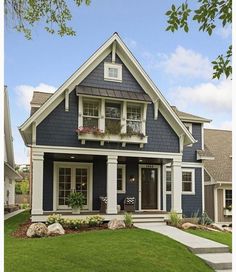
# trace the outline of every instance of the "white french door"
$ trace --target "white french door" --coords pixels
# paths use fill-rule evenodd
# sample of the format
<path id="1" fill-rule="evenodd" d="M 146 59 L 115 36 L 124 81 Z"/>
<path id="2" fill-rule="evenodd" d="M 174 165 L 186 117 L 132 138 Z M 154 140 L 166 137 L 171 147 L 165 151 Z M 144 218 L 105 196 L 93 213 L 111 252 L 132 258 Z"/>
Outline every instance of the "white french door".
<path id="1" fill-rule="evenodd" d="M 84 196 L 85 200 L 84 204 L 83 209 L 88 210 L 92 210 L 92 163 L 81 163 L 59 162 L 54 162 L 54 210 L 61 209 L 70 209 L 67 204 L 67 197 L 69 196 L 70 192 L 74 191 L 81 192 Z"/>

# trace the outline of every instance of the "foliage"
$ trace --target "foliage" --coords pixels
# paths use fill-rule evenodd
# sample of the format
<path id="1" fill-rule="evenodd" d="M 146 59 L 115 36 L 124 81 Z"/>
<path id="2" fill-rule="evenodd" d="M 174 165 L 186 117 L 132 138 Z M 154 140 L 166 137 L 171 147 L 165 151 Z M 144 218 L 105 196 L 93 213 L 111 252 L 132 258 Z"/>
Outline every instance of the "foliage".
<path id="1" fill-rule="evenodd" d="M 170 219 L 171 225 L 176 227 L 180 226 L 181 222 L 181 218 L 179 214 L 177 212 L 173 211 L 171 211 L 169 215 L 170 217 Z"/>
<path id="2" fill-rule="evenodd" d="M 60 214 L 51 214 L 53 215 L 49 215 L 47 221 L 48 224 L 59 223 L 66 229 L 78 229 L 82 227 L 80 226 L 97 226 L 101 225 L 104 220 L 104 218 L 99 215 L 89 216 L 85 218 L 87 219 L 66 218 L 64 217 Z"/>
<path id="3" fill-rule="evenodd" d="M 92 134 L 96 136 L 103 136 L 106 134 L 103 131 L 98 128 L 83 127 L 79 127 L 76 131 L 79 135 L 88 134 Z"/>
<path id="4" fill-rule="evenodd" d="M 23 203 L 19 204 L 20 209 L 28 209 L 30 207 L 28 203 Z"/>
<path id="5" fill-rule="evenodd" d="M 15 187 L 15 193 L 18 194 L 28 194 L 29 192 L 29 181 L 27 180 L 23 180 L 19 182 L 16 182 Z"/>
<path id="6" fill-rule="evenodd" d="M 133 224 L 132 213 L 128 213 L 126 212 L 124 216 L 124 222 L 126 227 L 131 228 Z"/>
<path id="7" fill-rule="evenodd" d="M 139 272 L 144 271 L 152 272 L 157 271 L 172 271 L 179 272 L 186 271 L 186 266 L 188 271 L 201 272 L 209 272 L 213 270 L 199 258 L 192 253 L 183 245 L 161 234 L 136 228 L 128 229 L 122 229 L 118 231 L 112 231 L 108 230 L 83 232 L 79 234 L 70 234 L 43 239 L 21 239 L 11 236 L 11 233 L 17 229 L 20 225 L 29 220 L 30 216 L 29 212 L 22 212 L 22 213 L 4 221 L 5 226 L 4 244 L 4 258 L 5 272 L 30 272 L 55 271 L 59 272 L 70 271 L 92 271 L 101 272 L 105 270 L 114 272 L 127 271 L 135 271 Z"/>
<path id="8" fill-rule="evenodd" d="M 80 192 L 78 192 L 74 191 L 76 192 L 71 192 L 69 196 L 67 197 L 68 205 L 69 207 L 74 208 L 79 208 L 81 209 L 83 207 L 85 199 L 84 195 Z"/>
<path id="9" fill-rule="evenodd" d="M 182 29 L 186 32 L 190 31 L 189 30 L 189 21 L 190 15 L 193 15 L 191 19 L 199 24 L 199 30 L 207 33 L 211 36 L 213 32 L 218 25 L 225 27 L 232 24 L 232 0 L 198 0 L 198 7 L 194 10 L 191 9 L 188 4 L 188 0 L 178 6 L 173 4 L 170 9 L 166 12 L 168 27 L 167 25 L 166 31 L 171 31 L 173 32 Z M 227 78 L 232 75 L 232 67 L 231 63 L 232 53 L 232 46 L 230 45 L 225 56 L 222 54 L 217 57 L 215 61 L 212 62 L 214 71 L 213 78 L 219 79 L 223 74 Z"/>
<path id="10" fill-rule="evenodd" d="M 73 36 L 77 34 L 71 27 L 67 25 L 72 18 L 71 10 L 68 5 L 68 1 L 64 0 L 42 0 L 38 1 L 32 0 L 5 0 L 4 3 L 5 14 L 7 18 L 7 21 L 10 21 L 15 29 L 19 32 L 23 33 L 26 39 L 32 39 L 32 29 L 36 24 L 41 23 L 44 25 L 44 29 L 49 33 L 52 34 L 56 33 L 61 36 Z M 79 7 L 83 3 L 88 6 L 92 0 L 75 0 L 73 1 L 69 1 Z"/>
<path id="11" fill-rule="evenodd" d="M 120 134 L 122 126 L 121 126 L 120 122 L 117 122 L 113 120 L 106 120 L 106 124 L 105 129 L 106 134 Z"/>
<path id="12" fill-rule="evenodd" d="M 198 223 L 202 225 L 209 225 L 214 222 L 213 221 L 208 215 L 205 211 L 204 211 L 201 216 L 200 215 L 199 222 Z"/>

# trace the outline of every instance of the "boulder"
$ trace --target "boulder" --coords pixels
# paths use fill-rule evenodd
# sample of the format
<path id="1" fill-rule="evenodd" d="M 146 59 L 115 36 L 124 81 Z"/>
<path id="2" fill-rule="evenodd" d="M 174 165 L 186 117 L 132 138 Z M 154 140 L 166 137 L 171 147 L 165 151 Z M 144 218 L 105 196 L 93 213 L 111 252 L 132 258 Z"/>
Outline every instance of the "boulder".
<path id="1" fill-rule="evenodd" d="M 211 226 L 212 227 L 215 229 L 220 231 L 224 231 L 224 229 L 221 225 L 214 223 L 212 223 Z"/>
<path id="2" fill-rule="evenodd" d="M 48 235 L 57 234 L 61 235 L 65 234 L 65 231 L 60 223 L 55 223 L 48 226 Z"/>
<path id="3" fill-rule="evenodd" d="M 111 219 L 113 220 L 110 220 L 108 224 L 108 228 L 113 230 L 118 229 L 120 229 L 125 228 L 125 224 L 123 220 Z"/>
<path id="4" fill-rule="evenodd" d="M 34 237 L 43 237 L 48 235 L 48 230 L 45 224 L 43 223 L 34 223 L 32 224 L 31 224 L 27 231 L 26 235 L 31 238 Z"/>
<path id="5" fill-rule="evenodd" d="M 187 222 L 181 225 L 183 226 L 181 226 L 184 230 L 191 229 L 195 229 L 200 227 L 198 225 Z"/>
<path id="6" fill-rule="evenodd" d="M 232 228 L 230 227 L 224 227 L 224 231 L 232 233 Z"/>

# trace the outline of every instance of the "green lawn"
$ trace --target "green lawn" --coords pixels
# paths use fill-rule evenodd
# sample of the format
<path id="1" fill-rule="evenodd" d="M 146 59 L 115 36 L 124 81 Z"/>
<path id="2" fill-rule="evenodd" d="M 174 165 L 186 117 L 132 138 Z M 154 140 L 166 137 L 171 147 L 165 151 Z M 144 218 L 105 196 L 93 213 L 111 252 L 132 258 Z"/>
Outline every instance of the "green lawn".
<path id="1" fill-rule="evenodd" d="M 113 231 L 107 230 L 86 232 L 78 234 L 71 234 L 58 237 L 31 239 L 21 239 L 10 236 L 11 232 L 16 229 L 19 223 L 24 222 L 29 216 L 28 212 L 24 212 L 16 216 L 5 221 L 5 272 L 40 272 L 44 271 L 53 272 L 59 271 L 78 272 L 106 272 L 110 271 L 119 272 L 127 271 L 131 272 L 135 271 L 176 272 L 184 271 L 203 272 L 214 271 L 182 245 L 162 235 L 148 231 L 137 229 L 130 229 Z"/>
<path id="2" fill-rule="evenodd" d="M 216 232 L 212 231 L 196 230 L 187 230 L 187 232 L 194 234 L 198 236 L 212 240 L 226 245 L 229 246 L 231 253 L 232 251 L 232 234 L 227 232 Z"/>

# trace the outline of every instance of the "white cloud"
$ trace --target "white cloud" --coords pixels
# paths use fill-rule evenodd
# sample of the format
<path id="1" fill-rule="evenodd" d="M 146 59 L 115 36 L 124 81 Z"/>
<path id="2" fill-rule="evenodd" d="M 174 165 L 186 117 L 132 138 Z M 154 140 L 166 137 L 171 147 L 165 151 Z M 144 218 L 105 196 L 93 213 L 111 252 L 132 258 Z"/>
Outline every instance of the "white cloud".
<path id="1" fill-rule="evenodd" d="M 47 92 L 52 93 L 56 91 L 56 87 L 48 85 L 44 83 L 40 83 L 38 86 L 34 87 L 35 86 L 25 85 L 20 85 L 15 88 L 15 92 L 17 96 L 17 103 L 21 106 L 27 111 L 31 110 L 30 109 L 30 102 L 32 98 L 33 92 L 36 91 L 43 92 Z"/>
<path id="2" fill-rule="evenodd" d="M 225 27 L 221 27 L 216 30 L 215 33 L 223 39 L 226 39 L 232 36 L 232 27 L 233 26 L 229 25 Z"/>
<path id="3" fill-rule="evenodd" d="M 181 76 L 186 76 L 190 78 L 202 78 L 209 79 L 211 75 L 212 71 L 211 64 L 208 58 L 203 56 L 199 53 L 196 52 L 190 49 L 186 49 L 182 46 L 178 46 L 174 52 L 169 55 L 166 56 L 166 59 L 161 62 L 161 66 L 163 66 L 165 72 L 176 77 Z"/>
<path id="4" fill-rule="evenodd" d="M 214 84 L 212 83 L 204 83 L 197 85 L 193 87 L 179 87 L 171 93 L 171 100 L 178 106 L 183 109 L 197 108 L 198 107 L 199 109 L 203 108 L 212 113 L 220 112 L 225 113 L 231 113 L 232 107 L 232 84 L 231 80 L 222 80 Z"/>

